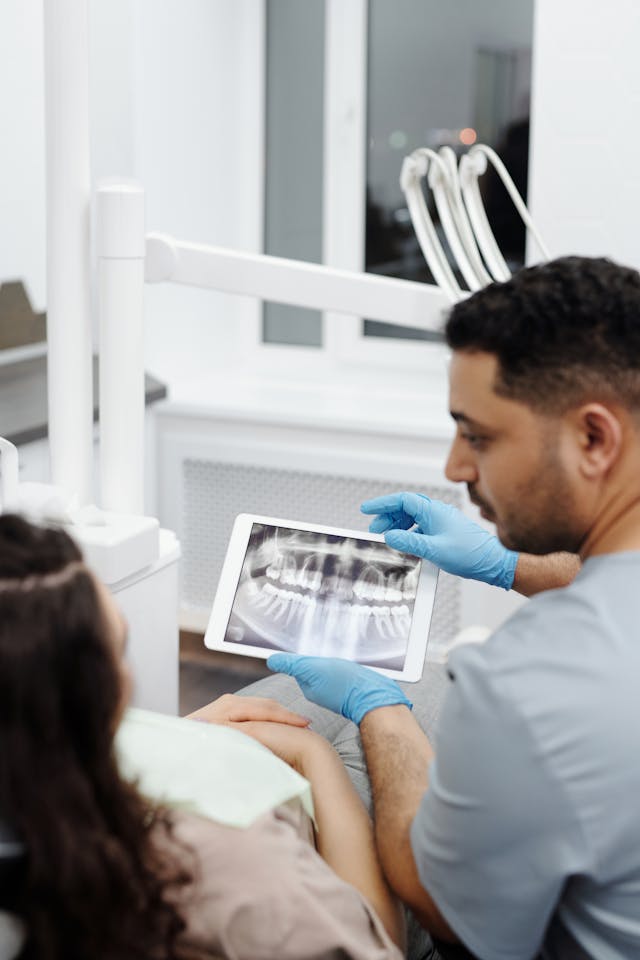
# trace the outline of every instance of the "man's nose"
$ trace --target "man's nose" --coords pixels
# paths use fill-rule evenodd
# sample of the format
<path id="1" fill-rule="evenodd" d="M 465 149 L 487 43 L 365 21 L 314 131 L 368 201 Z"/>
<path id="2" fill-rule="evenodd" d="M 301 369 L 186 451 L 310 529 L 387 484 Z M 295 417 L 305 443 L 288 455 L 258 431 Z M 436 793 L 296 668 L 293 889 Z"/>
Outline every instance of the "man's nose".
<path id="1" fill-rule="evenodd" d="M 462 441 L 460 437 L 456 437 L 453 441 L 445 468 L 445 475 L 448 480 L 452 482 L 463 482 L 469 484 L 474 483 L 477 479 L 477 472 L 473 456 L 467 445 Z"/>

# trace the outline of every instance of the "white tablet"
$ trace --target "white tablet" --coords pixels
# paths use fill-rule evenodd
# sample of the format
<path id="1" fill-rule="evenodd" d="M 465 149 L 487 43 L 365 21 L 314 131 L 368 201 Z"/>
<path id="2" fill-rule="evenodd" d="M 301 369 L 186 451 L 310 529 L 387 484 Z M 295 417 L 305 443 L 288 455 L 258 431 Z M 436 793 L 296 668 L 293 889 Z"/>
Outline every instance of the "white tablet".
<path id="1" fill-rule="evenodd" d="M 400 680 L 417 682 L 422 676 L 436 588 L 438 569 L 429 562 L 396 552 L 386 545 L 381 535 L 243 514 L 235 521 L 205 638 L 206 647 L 265 659 L 276 651 L 351 659 Z"/>

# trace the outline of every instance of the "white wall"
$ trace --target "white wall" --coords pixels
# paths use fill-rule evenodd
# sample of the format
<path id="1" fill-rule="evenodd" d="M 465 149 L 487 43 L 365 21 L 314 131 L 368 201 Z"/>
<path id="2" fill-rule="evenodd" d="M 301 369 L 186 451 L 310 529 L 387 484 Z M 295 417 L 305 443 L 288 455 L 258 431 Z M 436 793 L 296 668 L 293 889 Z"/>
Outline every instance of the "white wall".
<path id="1" fill-rule="evenodd" d="M 39 310 L 46 309 L 44 91 L 43 0 L 2 0 L 0 7 L 0 129 L 2 133 L 2 149 L 0 153 L 0 281 L 19 277 L 26 282 L 35 307 Z M 91 160 L 93 178 L 115 174 L 134 175 L 133 137 L 134 119 L 131 109 L 132 61 L 132 6 L 129 0 L 88 0 L 90 27 Z"/>
<path id="2" fill-rule="evenodd" d="M 90 16 L 91 165 L 93 182 L 108 175 L 137 176 L 147 190 L 148 229 L 173 232 L 180 238 L 250 249 L 259 249 L 262 237 L 262 186 L 260 177 L 262 148 L 261 106 L 263 57 L 262 32 L 263 0 L 92 0 L 88 0 Z M 43 0 L 2 0 L 0 7 L 0 129 L 3 135 L 0 156 L 0 279 L 25 279 L 36 308 L 46 309 L 45 258 Z M 148 287 L 145 358 L 148 370 L 167 382 L 204 374 L 239 353 L 236 332 L 254 321 L 255 307 L 246 301 L 193 290 Z"/>
<path id="3" fill-rule="evenodd" d="M 134 177 L 136 169 L 134 146 L 134 135 L 136 119 L 134 115 L 134 32 L 136 3 L 126 0 L 89 0 L 90 56 L 89 68 L 91 125 L 91 162 L 93 183 L 103 177 L 117 176 Z"/>
<path id="4" fill-rule="evenodd" d="M 260 117 L 263 92 L 263 0 L 138 0 L 135 30 L 136 98 L 134 110 L 136 173 L 146 187 L 148 229 L 171 233 L 180 239 L 253 250 L 262 248 L 262 125 Z M 183 288 L 147 288 L 147 331 L 145 353 L 149 370 L 169 382 L 202 375 L 241 356 L 241 334 L 255 318 L 255 305 L 243 299 Z"/>
<path id="5" fill-rule="evenodd" d="M 2 0 L 0 7 L 0 168 L 0 281 L 18 279 L 25 281 L 34 306 L 39 311 L 45 309 L 45 170 L 44 147 L 44 78 L 42 16 L 42 0 Z"/>
<path id="6" fill-rule="evenodd" d="M 640 4 L 632 0 L 612 0 L 585 3 L 578 0 L 536 0 L 532 121 L 532 164 L 530 178 L 530 202 L 536 222 L 553 254 L 606 255 L 640 269 L 637 219 L 640 203 L 640 63 L 636 49 L 640 32 Z"/>
<path id="7" fill-rule="evenodd" d="M 262 133 L 259 122 L 262 67 L 262 0 L 91 0 L 92 74 L 92 161 L 94 176 L 110 173 L 138 174 L 148 190 L 148 225 L 195 240 L 257 248 L 261 238 L 261 185 Z M 536 0 L 532 140 L 531 200 L 534 214 L 553 253 L 607 254 L 640 267 L 635 211 L 640 210 L 640 127 L 636 121 L 640 100 L 640 74 L 635 43 L 640 30 L 640 5 L 633 0 L 584 3 L 579 0 Z M 45 308 L 44 247 L 44 108 L 42 50 L 42 0 L 3 0 L 0 10 L 0 279 L 25 278 L 37 309 Z M 242 354 L 236 333 L 253 320 L 252 308 L 241 301 L 167 287 L 148 290 L 147 368 L 170 382 L 201 374 Z M 433 32 L 445 30 L 447 4 Z"/>

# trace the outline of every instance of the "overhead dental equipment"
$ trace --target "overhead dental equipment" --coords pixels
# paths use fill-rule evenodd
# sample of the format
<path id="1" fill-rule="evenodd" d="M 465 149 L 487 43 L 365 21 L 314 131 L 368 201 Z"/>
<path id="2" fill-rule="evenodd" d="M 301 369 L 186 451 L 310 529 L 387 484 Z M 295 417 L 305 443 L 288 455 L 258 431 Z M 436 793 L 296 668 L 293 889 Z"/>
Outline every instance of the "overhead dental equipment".
<path id="1" fill-rule="evenodd" d="M 549 252 L 503 162 L 493 149 L 483 144 L 476 144 L 457 161 L 453 149 L 446 146 L 437 151 L 421 147 L 404 159 L 400 181 L 418 241 L 434 279 L 450 302 L 457 302 L 469 294 L 460 285 L 455 274 L 456 266 L 471 292 L 493 281 L 505 281 L 512 275 L 492 231 L 485 210 L 478 181 L 490 162 L 504 185 L 527 229 L 535 241 L 544 260 L 550 258 Z M 422 186 L 423 178 L 432 192 L 442 231 L 450 251 L 448 256 L 433 222 Z"/>

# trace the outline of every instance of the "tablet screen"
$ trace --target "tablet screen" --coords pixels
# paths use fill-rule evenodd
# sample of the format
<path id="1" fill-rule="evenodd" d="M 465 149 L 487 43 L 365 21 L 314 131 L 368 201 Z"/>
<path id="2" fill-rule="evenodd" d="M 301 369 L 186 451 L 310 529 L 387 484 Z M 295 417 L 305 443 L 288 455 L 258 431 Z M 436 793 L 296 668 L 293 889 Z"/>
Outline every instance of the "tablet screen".
<path id="1" fill-rule="evenodd" d="M 304 654 L 345 657 L 368 665 L 397 670 L 404 669 L 421 565 L 420 559 L 397 553 L 383 543 L 340 535 L 299 530 L 253 522 L 225 636 L 226 642 Z"/>

